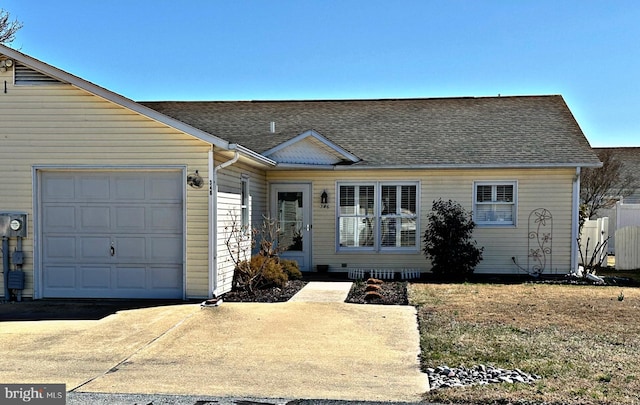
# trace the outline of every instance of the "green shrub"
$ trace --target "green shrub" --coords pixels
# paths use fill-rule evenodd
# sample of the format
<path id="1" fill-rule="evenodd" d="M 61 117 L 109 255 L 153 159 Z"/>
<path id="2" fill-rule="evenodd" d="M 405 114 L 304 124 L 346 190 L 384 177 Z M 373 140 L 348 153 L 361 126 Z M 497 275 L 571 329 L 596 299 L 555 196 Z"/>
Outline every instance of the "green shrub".
<path id="1" fill-rule="evenodd" d="M 252 257 L 251 261 L 252 263 L 252 267 L 262 268 L 262 282 L 259 288 L 272 287 L 274 286 L 279 287 L 283 287 L 289 279 L 283 268 L 276 257 L 269 257 L 258 255 Z"/>
<path id="2" fill-rule="evenodd" d="M 454 279 L 463 279 L 472 274 L 476 266 L 482 259 L 483 248 L 478 248 L 475 241 L 470 240 L 475 224 L 470 216 L 460 204 L 451 200 L 446 201 L 438 200 L 433 202 L 432 211 L 428 217 L 428 224 L 424 234 L 424 254 L 432 263 L 432 272 L 441 278 Z"/>
<path id="3" fill-rule="evenodd" d="M 302 274 L 296 261 L 287 259 L 280 259 L 280 264 L 284 272 L 287 276 L 289 280 L 297 280 L 302 278 Z"/>
<path id="4" fill-rule="evenodd" d="M 234 289 L 239 290 L 244 290 L 252 292 L 258 289 L 272 287 L 283 287 L 289 279 L 283 268 L 276 257 L 271 257 L 260 255 L 255 255 L 248 261 L 243 261 L 235 268 L 234 275 Z"/>

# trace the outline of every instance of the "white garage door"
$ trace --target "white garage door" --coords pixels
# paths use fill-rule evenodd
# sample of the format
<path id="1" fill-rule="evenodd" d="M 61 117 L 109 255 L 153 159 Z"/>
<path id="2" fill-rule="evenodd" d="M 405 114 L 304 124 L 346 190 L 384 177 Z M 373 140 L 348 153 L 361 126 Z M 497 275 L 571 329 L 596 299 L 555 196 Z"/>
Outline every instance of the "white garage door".
<path id="1" fill-rule="evenodd" d="M 41 178 L 41 210 L 43 297 L 104 298 L 183 298 L 183 194 L 182 173 L 178 171 L 137 172 L 43 172 Z"/>

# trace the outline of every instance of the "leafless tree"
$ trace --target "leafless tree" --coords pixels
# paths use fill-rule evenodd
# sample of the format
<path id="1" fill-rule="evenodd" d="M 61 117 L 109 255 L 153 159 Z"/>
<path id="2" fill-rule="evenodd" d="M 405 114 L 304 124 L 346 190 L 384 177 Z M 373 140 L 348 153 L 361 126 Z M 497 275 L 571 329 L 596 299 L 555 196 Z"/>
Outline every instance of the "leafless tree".
<path id="1" fill-rule="evenodd" d="M 23 24 L 19 21 L 17 19 L 11 20 L 9 12 L 3 9 L 0 9 L 0 44 L 8 44 L 14 41 L 16 32 L 22 28 Z"/>
<path id="2" fill-rule="evenodd" d="M 581 188 L 580 192 L 581 204 L 581 211 L 586 219 L 592 218 L 596 214 L 599 209 L 610 208 L 618 201 L 620 197 L 626 197 L 634 193 L 638 186 L 638 179 L 630 173 L 625 173 L 623 169 L 623 164 L 616 157 L 613 151 L 609 149 L 602 149 L 598 154 L 600 159 L 603 164 L 602 168 L 585 168 L 581 174 Z"/>

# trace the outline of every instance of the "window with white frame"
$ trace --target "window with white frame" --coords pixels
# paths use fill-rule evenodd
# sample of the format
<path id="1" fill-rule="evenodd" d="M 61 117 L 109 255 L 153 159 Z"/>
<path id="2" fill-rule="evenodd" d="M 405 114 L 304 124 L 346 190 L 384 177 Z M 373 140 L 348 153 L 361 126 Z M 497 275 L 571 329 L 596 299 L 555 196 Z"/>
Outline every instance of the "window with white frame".
<path id="1" fill-rule="evenodd" d="M 243 229 L 247 229 L 250 225 L 250 216 L 249 187 L 249 177 L 246 175 L 242 175 L 241 178 L 241 221 L 241 225 Z"/>
<path id="2" fill-rule="evenodd" d="M 475 182 L 474 189 L 474 221 L 479 225 L 515 225 L 517 208 L 517 184 L 514 180 L 507 182 Z"/>
<path id="3" fill-rule="evenodd" d="M 405 250 L 409 249 L 414 250 L 418 248 L 418 182 L 389 183 L 383 182 L 374 182 L 357 184 L 343 183 L 338 184 L 338 228 L 339 250 L 367 250 L 382 251 Z"/>

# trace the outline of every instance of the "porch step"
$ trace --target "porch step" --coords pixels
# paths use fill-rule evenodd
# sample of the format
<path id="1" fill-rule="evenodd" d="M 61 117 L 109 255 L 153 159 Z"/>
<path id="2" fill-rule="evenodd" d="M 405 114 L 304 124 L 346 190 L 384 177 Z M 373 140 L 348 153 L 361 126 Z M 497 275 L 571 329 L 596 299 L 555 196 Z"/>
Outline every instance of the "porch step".
<path id="1" fill-rule="evenodd" d="M 344 302 L 349 294 L 353 282 L 333 282 L 311 281 L 289 300 L 289 302 Z"/>

